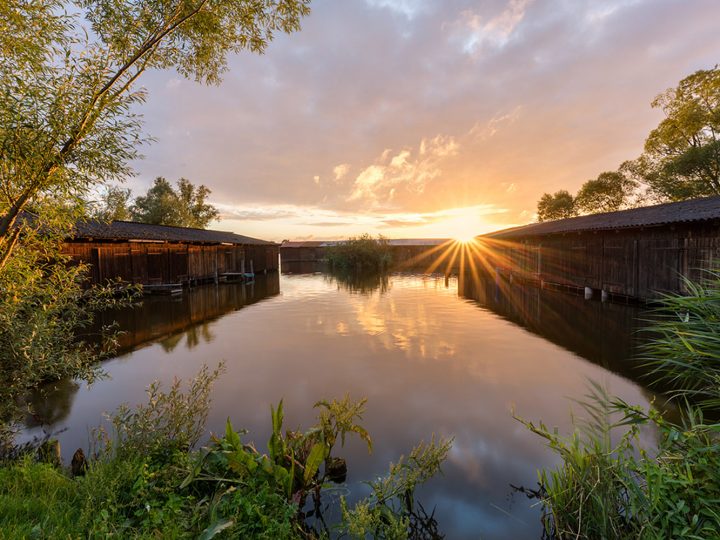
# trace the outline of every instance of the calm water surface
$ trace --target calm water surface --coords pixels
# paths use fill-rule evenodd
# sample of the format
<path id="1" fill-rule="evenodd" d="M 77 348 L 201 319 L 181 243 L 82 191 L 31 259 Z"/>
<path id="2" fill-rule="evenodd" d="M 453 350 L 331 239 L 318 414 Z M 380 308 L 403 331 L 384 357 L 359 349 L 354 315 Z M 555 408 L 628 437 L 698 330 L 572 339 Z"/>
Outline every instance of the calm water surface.
<path id="1" fill-rule="evenodd" d="M 321 398 L 350 396 L 369 398 L 364 422 L 374 439 L 375 452 L 370 456 L 360 442 L 352 440 L 341 453 L 349 462 L 348 488 L 353 495 L 364 492 L 360 481 L 386 474 L 388 463 L 434 433 L 454 437 L 453 448 L 440 476 L 421 489 L 420 499 L 427 510 L 435 507 L 440 529 L 450 538 L 539 538 L 539 509 L 521 495 L 514 495 L 509 484 L 535 486 L 537 468 L 557 463 L 541 441 L 511 417 L 511 412 L 569 431 L 570 398 L 583 396 L 588 378 L 596 380 L 629 402 L 647 404 L 650 394 L 636 383 L 626 360 L 630 356 L 637 312 L 629 307 L 590 301 L 567 294 L 492 282 L 464 283 L 434 275 L 394 275 L 374 283 L 351 286 L 319 273 L 270 276 L 253 284 L 198 287 L 179 298 L 153 297 L 137 309 L 105 315 L 108 320 L 115 318 L 128 333 L 123 338 L 124 353 L 103 364 L 109 377 L 90 386 L 68 380 L 54 385 L 46 396 L 35 398 L 36 418 L 27 420 L 26 438 L 43 431 L 65 429 L 59 436 L 66 460 L 78 446 L 87 447 L 89 430 L 102 421 L 102 412 L 114 410 L 121 402 L 143 402 L 145 387 L 153 380 L 192 377 L 204 363 L 212 367 L 225 360 L 226 372 L 215 385 L 209 429 L 220 432 L 227 417 L 251 431 L 247 438 L 263 448 L 270 433 L 269 406 L 284 398 L 287 427 L 306 427 L 314 421 L 312 404 Z"/>

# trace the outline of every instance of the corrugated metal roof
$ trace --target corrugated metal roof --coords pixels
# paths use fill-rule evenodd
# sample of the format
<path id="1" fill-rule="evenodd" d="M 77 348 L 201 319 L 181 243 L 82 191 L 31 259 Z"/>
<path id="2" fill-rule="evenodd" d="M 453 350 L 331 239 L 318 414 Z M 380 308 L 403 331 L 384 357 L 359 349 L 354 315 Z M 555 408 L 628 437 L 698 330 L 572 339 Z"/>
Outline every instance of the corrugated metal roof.
<path id="1" fill-rule="evenodd" d="M 87 238 L 109 240 L 142 240 L 199 243 L 226 243 L 252 245 L 273 245 L 275 243 L 236 234 L 231 232 L 148 224 L 124 221 L 105 222 L 94 220 L 77 222 L 75 229 L 75 239 Z"/>
<path id="2" fill-rule="evenodd" d="M 687 222 L 693 222 L 720 219 L 720 196 L 669 203 L 626 210 L 537 223 L 503 230 L 483 235 L 490 238 L 506 238 L 577 232 L 593 230 L 609 230 L 658 226 L 668 224 Z"/>
<path id="3" fill-rule="evenodd" d="M 449 239 L 388 239 L 387 242 L 390 246 L 394 246 L 398 247 L 403 246 L 434 246 L 441 245 L 450 241 Z M 334 246 L 344 242 L 342 241 L 285 241 L 281 244 L 281 248 L 314 248 Z"/>

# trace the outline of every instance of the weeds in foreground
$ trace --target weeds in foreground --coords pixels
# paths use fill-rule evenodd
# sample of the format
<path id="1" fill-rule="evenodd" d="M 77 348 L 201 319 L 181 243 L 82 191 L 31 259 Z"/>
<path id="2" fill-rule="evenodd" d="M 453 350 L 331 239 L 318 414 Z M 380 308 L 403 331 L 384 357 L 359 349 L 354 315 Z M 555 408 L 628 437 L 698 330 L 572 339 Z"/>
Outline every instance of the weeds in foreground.
<path id="1" fill-rule="evenodd" d="M 175 381 L 167 393 L 155 382 L 148 389 L 148 402 L 133 409 L 125 405 L 109 417 L 113 432 L 99 431 L 94 456 L 83 475 L 73 478 L 62 469 L 38 461 L 28 452 L 20 459 L 0 466 L 0 529 L 4 538 L 50 537 L 193 538 L 316 538 L 338 533 L 364 539 L 368 533 L 380 538 L 441 538 L 435 521 L 414 499 L 414 489 L 438 472 L 452 442 L 441 439 L 423 443 L 391 467 L 388 477 L 370 483 L 374 494 L 350 508 L 342 498 L 342 522 L 327 525 L 318 514 L 322 492 L 333 482 L 343 482 L 347 463 L 334 454 L 350 434 L 358 436 L 372 449 L 371 437 L 360 424 L 366 401 L 352 401 L 348 396 L 339 400 L 322 400 L 315 405 L 319 412 L 317 423 L 306 431 L 283 430 L 283 402 L 271 409 L 272 433 L 265 454 L 241 439 L 245 432 L 234 428 L 228 418 L 223 436 L 214 436 L 201 450 L 192 450 L 202 433 L 209 406 L 210 388 L 222 371 L 203 368 L 184 391 L 180 381 Z M 303 509 L 311 499 L 316 510 L 306 513 L 319 519 L 320 527 L 308 523 Z"/>
<path id="2" fill-rule="evenodd" d="M 705 415 L 716 418 L 720 407 L 720 273 L 711 273 L 702 284 L 686 283 L 690 297 L 665 296 L 655 313 L 656 317 L 647 330 L 653 337 L 643 349 L 642 361 L 651 368 L 653 380 L 671 388 L 670 396 L 679 411 L 680 421 L 671 421 L 652 408 L 645 410 L 608 395 L 599 385 L 593 385 L 586 399 L 580 403 L 586 417 L 577 423 L 575 432 L 567 438 L 542 423 L 536 424 L 518 418 L 526 427 L 546 440 L 548 445 L 563 460 L 557 469 L 539 471 L 540 489 L 531 494 L 541 499 L 545 510 L 542 520 L 547 538 L 705 539 L 720 538 L 720 423 L 705 421 Z M 656 433 L 657 445 L 649 449 L 640 444 L 641 429 Z"/>

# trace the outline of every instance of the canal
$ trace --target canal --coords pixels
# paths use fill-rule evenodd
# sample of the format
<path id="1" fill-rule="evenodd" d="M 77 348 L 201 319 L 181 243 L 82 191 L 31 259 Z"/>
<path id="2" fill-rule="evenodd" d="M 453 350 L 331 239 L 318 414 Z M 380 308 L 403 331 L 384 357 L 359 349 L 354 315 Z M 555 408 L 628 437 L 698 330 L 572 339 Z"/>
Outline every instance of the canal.
<path id="1" fill-rule="evenodd" d="M 369 456 L 361 441 L 350 440 L 343 453 L 349 464 L 347 488 L 331 496 L 364 494 L 363 481 L 385 474 L 389 463 L 434 433 L 455 438 L 443 475 L 432 479 L 418 494 L 426 510 L 434 509 L 441 531 L 449 538 L 540 538 L 539 511 L 536 503 L 513 491 L 510 485 L 536 487 L 536 469 L 556 464 L 556 458 L 539 439 L 511 417 L 512 413 L 569 431 L 571 410 L 579 412 L 572 400 L 586 393 L 589 380 L 597 381 L 628 402 L 647 405 L 651 397 L 629 362 L 638 325 L 638 308 L 594 301 L 563 293 L 490 280 L 472 284 L 439 275 L 401 274 L 358 282 L 341 281 L 323 273 L 310 272 L 258 278 L 254 283 L 198 287 L 179 297 L 149 297 L 138 308 L 103 314 L 104 322 L 117 320 L 123 332 L 120 354 L 102 365 L 108 377 L 89 385 L 72 381 L 59 381 L 33 398 L 34 415 L 26 420 L 24 439 L 48 431 L 57 432 L 67 461 L 77 447 L 87 448 L 91 429 L 103 421 L 103 411 L 112 411 L 123 402 L 142 403 L 146 386 L 155 378 L 170 383 L 174 377 L 190 378 L 205 364 L 212 367 L 224 360 L 227 370 L 215 385 L 208 429 L 220 432 L 227 417 L 250 432 L 247 437 L 263 449 L 270 433 L 270 405 L 284 398 L 287 427 L 306 427 L 314 421 L 313 403 L 320 399 L 338 397 L 369 398 L 364 423 L 374 440 L 374 453 Z"/>

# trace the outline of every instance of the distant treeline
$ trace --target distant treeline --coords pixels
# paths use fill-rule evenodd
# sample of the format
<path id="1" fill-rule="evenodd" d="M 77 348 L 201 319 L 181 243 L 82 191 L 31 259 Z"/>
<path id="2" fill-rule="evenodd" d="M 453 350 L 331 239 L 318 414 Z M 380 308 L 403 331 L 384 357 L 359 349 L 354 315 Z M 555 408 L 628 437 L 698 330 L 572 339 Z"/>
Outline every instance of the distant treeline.
<path id="1" fill-rule="evenodd" d="M 642 155 L 636 159 L 622 163 L 617 170 L 603 172 L 596 177 L 585 182 L 574 196 L 566 190 L 543 194 L 537 205 L 537 216 L 539 221 L 567 218 L 579 215 L 613 211 L 662 202 L 677 201 L 720 194 L 720 84 L 720 69 L 717 65 L 712 69 L 698 71 L 680 81 L 677 87 L 669 89 L 655 97 L 651 105 L 662 110 L 666 116 L 647 137 Z"/>

